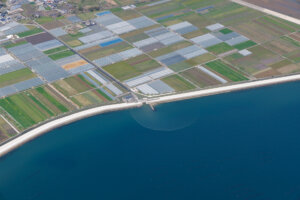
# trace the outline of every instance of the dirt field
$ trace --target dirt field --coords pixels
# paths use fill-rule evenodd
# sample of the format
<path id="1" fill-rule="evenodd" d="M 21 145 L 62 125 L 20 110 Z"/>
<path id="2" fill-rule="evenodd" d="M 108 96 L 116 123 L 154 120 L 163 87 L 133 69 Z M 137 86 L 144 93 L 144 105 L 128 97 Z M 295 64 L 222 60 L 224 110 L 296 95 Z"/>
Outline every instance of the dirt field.
<path id="1" fill-rule="evenodd" d="M 64 24 L 62 22 L 58 21 L 51 21 L 53 22 L 49 22 L 42 25 L 42 26 L 48 30 L 49 30 L 60 27 L 64 26 Z"/>
<path id="2" fill-rule="evenodd" d="M 115 6 L 119 5 L 113 0 L 106 0 L 106 2 L 114 6 Z"/>
<path id="3" fill-rule="evenodd" d="M 217 80 L 209 76 L 203 72 L 196 68 L 192 68 L 192 69 L 187 70 L 182 73 L 181 73 L 184 77 L 188 79 L 199 86 L 199 87 L 203 87 L 207 86 L 221 84 Z"/>
<path id="4" fill-rule="evenodd" d="M 47 41 L 54 39 L 54 37 L 47 33 L 41 33 L 41 34 L 30 36 L 26 38 L 27 41 L 34 45 L 37 44 Z"/>
<path id="5" fill-rule="evenodd" d="M 263 70 L 262 72 L 256 74 L 255 77 L 258 78 L 262 78 L 269 77 L 273 76 L 280 75 L 280 73 L 273 69 L 265 69 L 267 70 Z"/>
<path id="6" fill-rule="evenodd" d="M 262 7 L 279 12 L 296 18 L 300 19 L 300 1 L 298 0 L 245 0 L 245 1 Z"/>
<path id="7" fill-rule="evenodd" d="M 65 70 L 69 70 L 75 68 L 76 68 L 83 65 L 88 64 L 85 60 L 80 60 L 78 61 L 64 65 L 63 67 Z"/>
<path id="8" fill-rule="evenodd" d="M 298 33 L 295 33 L 289 36 L 292 38 L 295 40 L 296 40 L 300 42 L 300 32 L 296 32 Z"/>

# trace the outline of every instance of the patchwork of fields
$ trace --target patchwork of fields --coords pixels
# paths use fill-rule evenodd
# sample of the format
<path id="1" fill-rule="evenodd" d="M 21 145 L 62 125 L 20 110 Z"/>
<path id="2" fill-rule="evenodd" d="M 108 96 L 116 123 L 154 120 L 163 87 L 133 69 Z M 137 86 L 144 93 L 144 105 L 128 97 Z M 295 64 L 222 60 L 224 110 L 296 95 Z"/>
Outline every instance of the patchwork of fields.
<path id="1" fill-rule="evenodd" d="M 68 15 L 56 18 L 44 17 L 36 19 L 36 24 L 26 25 L 15 22 L 0 27 L 0 34 L 5 35 L 16 35 L 15 39 L 2 42 L 0 49 L 0 122 L 0 142 L 34 125 L 66 113 L 93 106 L 107 104 L 120 101 L 131 92 L 140 97 L 154 96 L 196 90 L 228 84 L 300 72 L 300 26 L 283 20 L 239 5 L 226 0 L 162 0 L 149 3 L 141 3 L 131 7 L 124 7 L 77 16 L 73 15 Z M 92 20 L 90 26 L 82 22 L 87 19 Z"/>

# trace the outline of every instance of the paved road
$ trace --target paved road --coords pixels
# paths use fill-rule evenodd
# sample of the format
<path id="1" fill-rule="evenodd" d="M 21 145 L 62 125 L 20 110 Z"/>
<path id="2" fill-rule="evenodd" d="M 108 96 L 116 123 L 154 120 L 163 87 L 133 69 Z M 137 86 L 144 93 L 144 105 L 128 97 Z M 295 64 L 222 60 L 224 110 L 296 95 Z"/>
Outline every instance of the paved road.
<path id="1" fill-rule="evenodd" d="M 267 14 L 273 15 L 274 16 L 291 22 L 296 24 L 300 25 L 300 19 L 299 19 L 292 17 L 286 15 L 275 11 L 258 6 L 244 1 L 242 0 L 231 0 L 231 1 L 247 7 L 263 12 Z"/>

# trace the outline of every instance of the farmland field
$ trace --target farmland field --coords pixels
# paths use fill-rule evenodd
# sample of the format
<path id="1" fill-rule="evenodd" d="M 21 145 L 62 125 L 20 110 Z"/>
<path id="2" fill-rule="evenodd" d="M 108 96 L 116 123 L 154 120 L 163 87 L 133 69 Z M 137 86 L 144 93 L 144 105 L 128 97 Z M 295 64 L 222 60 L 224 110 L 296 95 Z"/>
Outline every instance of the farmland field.
<path id="1" fill-rule="evenodd" d="M 94 105 L 95 104 L 104 103 L 110 101 L 112 101 L 112 98 L 105 93 L 101 88 L 99 89 L 97 88 L 89 82 L 82 75 L 78 75 L 76 76 L 70 77 L 63 80 L 59 80 L 52 85 L 58 90 L 65 96 L 75 103 L 76 104 L 81 107 Z M 99 82 L 94 79 L 95 82 L 99 83 Z M 93 79 L 90 75 L 89 78 Z"/>
<path id="2" fill-rule="evenodd" d="M 54 60 L 58 60 L 63 58 L 68 57 L 75 54 L 75 53 L 70 50 L 65 50 L 67 51 L 64 51 L 57 53 L 49 55 L 50 58 Z"/>
<path id="3" fill-rule="evenodd" d="M 234 70 L 229 66 L 223 62 L 219 60 L 217 60 L 205 64 L 207 67 L 224 76 L 228 78 L 229 80 L 234 81 L 242 81 L 249 80 L 245 77 L 240 73 Z"/>
<path id="4" fill-rule="evenodd" d="M 171 87 L 175 89 L 177 91 L 184 91 L 193 89 L 197 88 L 194 85 L 187 81 L 185 79 L 178 75 L 173 75 L 162 79 L 162 81 L 163 81 Z"/>
<path id="5" fill-rule="evenodd" d="M 138 92 L 144 95 L 164 95 L 175 91 L 180 92 L 217 86 L 234 82 L 253 80 L 300 72 L 300 26 L 292 23 L 226 0 L 190 0 L 152 1 L 114 0 L 115 4 L 110 10 L 104 10 L 109 3 L 108 1 L 100 2 L 101 9 L 88 12 L 76 12 L 56 17 L 53 13 L 33 19 L 42 26 L 32 26 L 29 18 L 21 21 L 15 30 L 5 27 L 0 32 L 9 39 L 1 44 L 1 55 L 3 59 L 0 72 L 0 114 L 21 131 L 41 122 L 71 111 L 91 106 L 107 104 L 123 100 L 126 94 Z M 17 93 L 10 93 L 5 90 L 12 88 L 16 88 L 13 84 L 32 79 L 36 81 L 42 80 L 46 84 L 24 89 Z M 0 141 L 7 139 L 10 135 L 11 128 L 0 118 L 0 124 L 6 128 L 0 128 Z M 89 3 L 95 5 L 99 3 L 94 0 L 85 2 L 76 0 L 84 10 L 93 9 L 88 7 Z M 29 11 L 33 12 L 34 4 L 24 6 L 24 12 L 28 17 Z M 133 4 L 137 7 L 131 9 L 119 7 L 125 5 Z M 46 63 L 49 56 L 52 60 L 52 68 Z M 62 41 L 70 46 L 72 50 L 62 44 Z M 17 48 L 22 45 L 27 52 Z M 18 35 L 10 39 L 7 35 Z M 51 31 L 43 33 L 43 28 Z M 85 59 L 79 59 L 81 54 Z M 33 52 L 31 57 L 28 52 Z M 83 22 L 80 19 L 89 21 Z"/>
<path id="6" fill-rule="evenodd" d="M 22 45 L 28 43 L 26 40 L 20 40 L 22 41 L 13 42 L 15 43 L 10 42 L 6 44 L 4 44 L 4 47 L 8 49 L 14 47 Z"/>
<path id="7" fill-rule="evenodd" d="M 43 52 L 46 54 L 54 54 L 55 53 L 60 52 L 67 49 L 67 47 L 66 46 L 62 46 L 60 47 L 59 47 L 45 51 Z"/>
<path id="8" fill-rule="evenodd" d="M 108 96 L 105 93 L 99 89 L 93 89 L 95 90 L 90 90 L 86 92 L 76 95 L 72 96 L 71 99 L 74 102 L 81 107 L 104 103 L 113 100 Z"/>
<path id="9" fill-rule="evenodd" d="M 18 133 L 2 118 L 4 117 L 0 116 L 0 143 L 3 142 L 9 138 L 16 135 Z"/>
<path id="10" fill-rule="evenodd" d="M 207 48 L 207 50 L 215 54 L 219 54 L 233 50 L 234 48 L 226 43 L 222 43 L 215 45 L 211 47 Z"/>
<path id="11" fill-rule="evenodd" d="M 0 88 L 5 86 L 9 85 L 23 81 L 33 78 L 36 76 L 30 69 L 26 68 L 15 71 L 0 76 Z"/>
<path id="12" fill-rule="evenodd" d="M 220 84 L 218 81 L 213 78 L 208 76 L 204 73 L 198 69 L 197 68 L 193 68 L 180 73 L 182 74 L 181 75 L 197 85 L 202 88 L 208 86 Z"/>
<path id="13" fill-rule="evenodd" d="M 247 72 L 248 73 L 255 73 L 259 71 L 267 68 L 267 65 L 270 65 L 279 61 L 282 59 L 279 55 L 277 55 L 271 51 L 261 46 L 256 46 L 248 49 L 252 54 L 248 56 L 239 56 L 239 57 L 234 54 L 226 57 L 225 60 L 226 60 L 243 71 Z"/>
<path id="14" fill-rule="evenodd" d="M 43 32 L 43 30 L 39 28 L 35 28 L 30 30 L 29 30 L 25 32 L 19 33 L 18 36 L 21 37 L 25 37 L 39 33 Z"/>
<path id="15" fill-rule="evenodd" d="M 256 43 L 250 40 L 236 45 L 234 47 L 239 50 L 242 50 L 253 46 L 257 44 Z"/>
<path id="16" fill-rule="evenodd" d="M 21 124 L 23 128 L 27 128 L 33 125 L 46 119 L 47 119 L 47 115 L 40 110 L 38 109 L 40 108 L 35 105 L 37 104 L 32 103 L 31 99 L 24 94 L 17 94 L 0 100 L 0 106 L 6 110 L 9 114 Z"/>
<path id="17" fill-rule="evenodd" d="M 111 74 L 116 78 L 122 81 L 132 78 L 141 74 L 141 72 L 139 72 L 131 65 L 126 62 L 122 61 L 124 62 L 121 62 L 104 67 L 105 70 Z"/>
<path id="18" fill-rule="evenodd" d="M 36 91 L 49 101 L 49 102 L 59 109 L 62 112 L 67 112 L 68 110 L 68 108 L 66 106 L 61 103 L 54 97 L 44 88 L 42 87 L 40 87 L 36 89 Z"/>

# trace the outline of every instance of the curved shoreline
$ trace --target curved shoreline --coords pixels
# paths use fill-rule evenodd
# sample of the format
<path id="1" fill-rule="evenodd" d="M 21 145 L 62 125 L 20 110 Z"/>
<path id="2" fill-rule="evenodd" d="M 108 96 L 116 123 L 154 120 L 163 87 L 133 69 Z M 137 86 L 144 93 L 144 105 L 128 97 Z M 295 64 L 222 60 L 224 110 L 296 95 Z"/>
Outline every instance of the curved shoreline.
<path id="1" fill-rule="evenodd" d="M 100 114 L 107 112 L 109 112 L 127 109 L 131 108 L 135 108 L 139 107 L 143 105 L 143 103 L 139 102 L 135 103 L 123 103 L 104 106 L 93 108 L 76 113 L 57 119 L 49 122 L 22 134 L 22 135 L 18 136 L 14 139 L 0 146 L 0 157 L 4 156 L 5 155 L 11 151 L 41 135 L 50 131 L 54 129 L 71 123 L 85 118 Z"/>
<path id="2" fill-rule="evenodd" d="M 11 151 L 39 136 L 54 129 L 71 123 L 88 117 L 108 112 L 140 107 L 145 103 L 151 106 L 164 103 L 178 101 L 188 99 L 201 97 L 230 92 L 271 85 L 289 82 L 296 81 L 300 80 L 300 74 L 288 76 L 255 81 L 226 86 L 222 86 L 217 88 L 206 89 L 197 91 L 171 95 L 155 98 L 150 98 L 145 101 L 141 101 L 133 103 L 124 103 L 109 105 L 93 108 L 69 115 L 49 122 L 22 134 L 18 136 L 14 139 L 0 146 L 0 157 L 4 156 Z"/>
<path id="3" fill-rule="evenodd" d="M 158 104 L 182 100 L 207 96 L 218 94 L 225 93 L 242 90 L 259 87 L 283 83 L 295 81 L 299 81 L 300 79 L 300 74 L 295 74 L 297 75 L 292 75 L 281 77 L 274 78 L 263 80 L 257 80 L 250 82 L 235 84 L 236 85 L 223 86 L 215 88 L 207 89 L 196 91 L 179 94 L 170 95 L 156 98 L 147 100 L 146 103 L 147 104 L 154 106 Z"/>
<path id="4" fill-rule="evenodd" d="M 109 112 L 133 108 L 141 107 L 145 103 L 151 106 L 164 103 L 178 101 L 187 99 L 196 98 L 218 94 L 225 93 L 259 87 L 289 82 L 296 81 L 300 81 L 300 74 L 296 74 L 282 77 L 272 78 L 264 80 L 257 80 L 250 82 L 235 84 L 236 85 L 223 86 L 215 88 L 207 89 L 196 91 L 179 94 L 170 95 L 154 98 L 150 98 L 147 100 L 141 101 L 134 103 L 124 103 L 102 106 L 78 112 L 49 122 L 22 134 L 2 145 L 0 145 L 0 158 L 8 153 L 39 136 L 50 131 L 54 129 L 71 123 L 85 118 L 104 113 Z M 231 1 L 250 8 L 269 14 L 294 23 L 300 25 L 300 20 L 259 6 L 246 2 L 242 0 L 231 0 Z"/>

